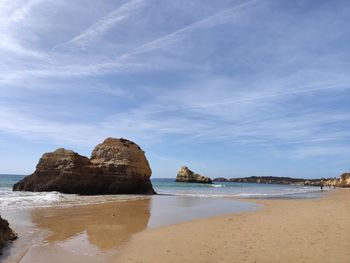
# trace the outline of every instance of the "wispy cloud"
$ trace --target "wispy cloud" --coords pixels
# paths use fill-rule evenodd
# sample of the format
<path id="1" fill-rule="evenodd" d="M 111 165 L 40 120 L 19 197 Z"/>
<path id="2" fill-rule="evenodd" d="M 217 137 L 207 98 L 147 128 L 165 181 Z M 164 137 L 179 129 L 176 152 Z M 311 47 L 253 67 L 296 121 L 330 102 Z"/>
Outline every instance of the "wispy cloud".
<path id="1" fill-rule="evenodd" d="M 26 56 L 37 58 L 42 58 L 43 54 L 39 51 L 24 47 L 16 37 L 15 35 L 16 27 L 26 20 L 31 13 L 33 9 L 38 6 L 44 2 L 43 0 L 12 1 L 4 0 L 0 2 L 0 36 L 1 40 L 0 45 L 0 52 L 3 51 L 10 52 L 15 55 Z"/>
<path id="2" fill-rule="evenodd" d="M 0 28 L 6 27 L 11 24 L 18 23 L 26 18 L 31 14 L 31 10 L 42 3 L 46 1 L 42 0 L 26 0 L 20 1 L 2 0 L 0 3 Z"/>
<path id="3" fill-rule="evenodd" d="M 94 139 L 94 130 L 91 125 L 62 123 L 54 121 L 43 120 L 8 107 L 0 107 L 0 117 L 2 120 L 0 124 L 0 130 L 6 133 L 14 134 L 23 138 L 33 140 L 52 140 L 58 143 L 66 143 L 81 144 L 85 145 L 89 143 L 89 137 Z"/>
<path id="4" fill-rule="evenodd" d="M 322 156 L 329 157 L 337 156 L 342 155 L 348 155 L 350 154 L 350 150 L 348 146 L 317 146 L 311 147 L 307 146 L 309 147 L 305 147 L 297 149 L 293 151 L 293 155 L 297 158 L 318 157 Z"/>
<path id="5" fill-rule="evenodd" d="M 146 4 L 144 0 L 131 0 L 112 11 L 105 16 L 100 19 L 92 25 L 75 37 L 68 42 L 59 46 L 72 45 L 83 46 L 89 42 L 95 40 L 100 36 L 104 34 L 119 22 L 124 20 L 129 17 Z"/>
<path id="6" fill-rule="evenodd" d="M 332 91 L 332 87 L 328 89 L 304 89 L 297 92 L 283 93 L 260 92 L 259 96 L 255 93 L 238 93 L 223 89 L 214 98 L 211 94 L 211 89 L 202 86 L 200 90 L 186 88 L 167 92 L 168 96 L 161 94 L 136 107 L 119 113 L 112 113 L 92 122 L 82 122 L 74 124 L 63 121 L 59 122 L 28 115 L 13 108 L 2 108 L 0 130 L 17 134 L 26 138 L 50 138 L 59 142 L 73 142 L 87 144 L 91 143 L 91 138 L 101 139 L 111 134 L 133 138 L 144 141 L 166 140 L 169 136 L 177 136 L 176 142 L 183 145 L 194 142 L 201 144 L 211 142 L 229 143 L 239 145 L 282 147 L 299 147 L 300 153 L 303 147 L 309 148 L 330 143 L 339 143 L 350 139 L 348 133 L 339 131 L 339 124 L 350 122 L 350 114 L 333 109 L 289 107 L 292 111 L 285 111 L 285 106 L 301 99 L 311 101 Z M 223 102 L 203 104 L 200 98 L 218 100 Z M 121 89 L 117 94 L 122 99 L 127 98 Z M 227 95 L 235 96 L 235 100 L 228 100 Z M 181 100 L 184 96 L 188 96 L 189 100 Z M 302 156 L 306 157 L 309 151 L 305 151 Z M 105 87 L 106 92 L 114 91 Z M 295 154 L 293 149 L 292 157 L 300 154 Z M 212 81 L 208 86 L 215 85 Z M 338 129 L 327 128 L 334 126 Z M 192 99 L 198 97 L 197 102 Z M 310 152 L 310 157 L 315 155 Z M 220 79 L 218 83 L 223 83 Z"/>
<path id="7" fill-rule="evenodd" d="M 32 69 L 20 70 L 10 74 L 6 74 L 6 77 L 0 79 L 4 83 L 10 83 L 14 81 L 20 81 L 27 78 L 60 77 L 78 77 L 111 73 L 118 73 L 146 71 L 160 69 L 164 69 L 165 64 L 159 65 L 141 60 L 133 60 L 136 56 L 156 50 L 164 47 L 169 48 L 169 44 L 175 44 L 192 31 L 205 28 L 209 28 L 219 23 L 226 23 L 228 19 L 232 18 L 232 15 L 239 15 L 238 11 L 258 2 L 258 0 L 252 0 L 220 11 L 207 17 L 191 23 L 182 28 L 158 38 L 152 40 L 135 47 L 123 54 L 108 61 L 89 63 L 91 65 L 81 64 L 77 64 L 69 60 L 64 64 L 59 63 L 60 59 L 60 54 L 49 54 L 50 59 L 53 63 L 43 65 L 38 69 Z M 82 45 L 86 44 L 107 31 L 116 23 L 130 16 L 137 10 L 145 5 L 144 0 L 137 0 L 128 2 L 101 19 L 89 28 L 71 40 L 67 43 L 59 44 L 52 49 L 55 50 L 59 47 L 72 45 Z"/>
<path id="8" fill-rule="evenodd" d="M 182 28 L 168 34 L 159 38 L 153 40 L 133 49 L 133 50 L 121 56 L 120 59 L 125 59 L 131 56 L 151 51 L 155 49 L 158 49 L 173 43 L 179 40 L 182 34 L 187 34 L 194 30 L 198 30 L 198 29 L 211 27 L 219 23 L 228 22 L 223 19 L 226 18 L 227 20 L 227 16 L 231 17 L 233 13 L 239 10 L 247 7 L 259 1 L 260 0 L 252 0 L 235 6 L 224 10 L 194 22 Z"/>
<path id="9" fill-rule="evenodd" d="M 344 161 L 350 142 L 348 132 L 350 119 L 348 102 L 350 98 L 349 32 L 346 26 L 350 18 L 344 7 L 347 3 L 342 0 L 332 4 L 310 0 L 298 3 L 273 1 L 210 0 L 150 1 L 141 0 L 121 1 L 106 0 L 97 2 L 85 1 L 0 0 L 0 134 L 10 134 L 32 141 L 53 141 L 59 144 L 90 146 L 108 136 L 126 137 L 151 145 L 171 145 L 176 149 L 203 147 L 210 151 L 210 145 L 226 148 L 259 152 L 267 158 L 271 152 L 298 160 L 333 155 Z M 165 155 L 172 160 L 179 159 L 165 150 Z"/>

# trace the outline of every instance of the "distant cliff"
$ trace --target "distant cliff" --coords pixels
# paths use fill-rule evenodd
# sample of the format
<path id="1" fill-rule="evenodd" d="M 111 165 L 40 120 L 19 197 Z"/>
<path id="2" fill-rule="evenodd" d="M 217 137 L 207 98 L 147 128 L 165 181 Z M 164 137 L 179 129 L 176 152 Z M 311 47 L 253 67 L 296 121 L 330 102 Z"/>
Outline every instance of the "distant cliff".
<path id="1" fill-rule="evenodd" d="M 297 178 L 285 177 L 261 176 L 257 176 L 238 178 L 216 178 L 212 181 L 217 182 L 232 182 L 247 183 L 270 184 L 298 185 L 321 186 L 321 185 L 328 186 L 346 187 L 350 187 L 350 173 L 343 173 L 340 178 L 332 178 L 310 179 Z"/>

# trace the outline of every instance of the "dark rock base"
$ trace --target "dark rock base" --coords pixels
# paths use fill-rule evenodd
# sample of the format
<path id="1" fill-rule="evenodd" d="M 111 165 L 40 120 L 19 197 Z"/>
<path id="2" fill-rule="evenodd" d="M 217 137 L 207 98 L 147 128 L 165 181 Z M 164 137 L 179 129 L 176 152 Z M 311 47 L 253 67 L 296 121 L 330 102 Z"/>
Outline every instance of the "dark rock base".
<path id="1" fill-rule="evenodd" d="M 1 215 L 0 218 L 0 256 L 1 254 L 1 249 L 5 246 L 7 242 L 15 240 L 17 237 L 17 236 L 11 229 L 7 220 L 1 218 Z"/>

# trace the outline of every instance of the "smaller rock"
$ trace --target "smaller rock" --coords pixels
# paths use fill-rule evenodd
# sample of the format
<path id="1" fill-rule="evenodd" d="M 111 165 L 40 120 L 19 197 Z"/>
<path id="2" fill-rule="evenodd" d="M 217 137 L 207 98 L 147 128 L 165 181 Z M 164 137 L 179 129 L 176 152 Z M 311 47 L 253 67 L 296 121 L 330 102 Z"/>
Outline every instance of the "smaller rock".
<path id="1" fill-rule="evenodd" d="M 0 250 L 4 247 L 7 242 L 15 240 L 17 237 L 17 236 L 11 229 L 7 220 L 1 218 L 1 215 L 0 218 Z M 0 251 L 0 255 L 1 255 L 1 251 Z"/>
<path id="2" fill-rule="evenodd" d="M 184 166 L 182 166 L 179 171 L 176 178 L 176 182 L 180 182 L 197 183 L 201 183 L 212 184 L 212 180 L 208 177 L 203 176 L 193 172 L 188 167 Z"/>

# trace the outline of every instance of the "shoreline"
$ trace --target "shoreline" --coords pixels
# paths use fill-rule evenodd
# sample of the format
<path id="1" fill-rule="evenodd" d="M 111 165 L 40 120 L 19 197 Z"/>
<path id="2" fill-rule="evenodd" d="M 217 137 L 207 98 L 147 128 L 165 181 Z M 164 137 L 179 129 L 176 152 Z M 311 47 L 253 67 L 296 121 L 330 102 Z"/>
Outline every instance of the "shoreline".
<path id="1" fill-rule="evenodd" d="M 306 257 L 297 259 L 288 254 L 288 259 L 282 258 L 274 259 L 266 247 L 262 250 L 261 244 L 244 238 L 252 236 L 257 240 L 266 234 L 266 227 L 260 223 L 265 221 L 271 232 L 290 237 L 295 236 L 289 225 L 284 225 L 277 219 L 282 217 L 284 221 L 295 226 L 300 223 L 300 215 L 309 216 L 308 220 L 315 221 L 310 213 L 315 207 L 323 206 L 326 212 L 332 206 L 333 216 L 337 219 L 339 206 L 345 206 L 345 217 L 350 218 L 350 204 L 346 199 L 350 200 L 350 189 L 339 189 L 334 191 L 325 191 L 319 198 L 297 199 L 210 198 L 196 198 L 169 196 L 158 196 L 154 198 L 102 204 L 91 204 L 69 207 L 38 208 L 20 212 L 20 217 L 13 211 L 12 218 L 20 218 L 20 225 L 23 233 L 30 229 L 33 236 L 41 234 L 43 239 L 27 247 L 25 252 L 14 254 L 14 248 L 18 250 L 29 238 L 23 236 L 9 248 L 5 249 L 7 256 L 3 262 L 44 262 L 48 258 L 54 258 L 58 256 L 66 262 L 121 262 L 156 262 L 162 258 L 162 262 L 225 262 L 244 262 L 315 262 L 312 255 L 311 261 Z M 203 214 L 200 209 L 194 217 L 180 217 L 184 214 L 195 211 L 196 206 L 207 208 L 210 201 L 222 214 Z M 283 244 L 283 239 L 276 243 L 274 236 L 270 233 L 260 242 L 266 244 L 277 249 L 277 254 L 284 250 L 275 245 Z M 251 209 L 233 211 L 226 210 L 228 206 L 232 206 L 236 203 L 252 204 Z M 304 235 L 299 235 L 297 240 L 308 246 L 308 229 L 304 228 Z M 341 229 L 349 234 L 350 222 L 343 222 Z M 329 217 L 322 219 L 324 227 L 332 224 Z M 191 209 L 187 210 L 173 210 L 180 204 Z M 345 243 L 350 245 L 349 239 L 343 236 L 338 243 Z M 228 251 L 233 251 L 235 256 L 224 254 Z M 339 258 L 336 254 L 337 262 L 347 262 Z M 317 246 L 317 242 L 313 240 L 310 244 Z M 294 249 L 294 254 L 298 256 L 298 249 Z M 320 262 L 334 262 L 321 259 Z M 168 209 L 167 213 L 163 213 L 163 209 Z M 257 230 L 252 235 L 252 229 Z M 188 244 L 184 249 L 183 244 Z M 152 249 L 153 244 L 157 249 Z M 30 218 L 31 224 L 27 224 Z M 228 246 L 232 243 L 234 247 Z M 258 248 L 258 253 L 254 249 Z M 137 255 L 133 251 L 138 251 Z"/>
<path id="2" fill-rule="evenodd" d="M 68 207 L 57 206 L 31 209 L 2 211 L 9 220 L 12 226 L 19 235 L 19 240 L 11 244 L 4 250 L 4 256 L 0 258 L 6 262 L 46 262 L 47 258 L 58 258 L 61 263 L 63 258 L 68 262 L 107 262 L 113 259 L 114 254 L 124 246 L 134 234 L 150 229 L 155 229 L 163 226 L 225 214 L 231 214 L 236 212 L 253 210 L 258 207 L 253 203 L 249 203 L 238 200 L 175 196 L 167 196 L 163 195 L 134 200 L 128 200 L 96 204 L 76 205 Z M 50 262 L 57 262 L 54 259 Z"/>
<path id="3" fill-rule="evenodd" d="M 337 189 L 320 198 L 314 199 L 280 200 L 244 199 L 246 201 L 261 204 L 264 208 L 254 211 L 203 219 L 141 232 L 135 235 L 124 247 L 120 254 L 115 255 L 113 262 L 140 262 L 144 263 L 153 262 L 192 262 L 196 263 L 209 262 L 329 262 L 347 263 L 350 257 L 350 189 Z"/>

